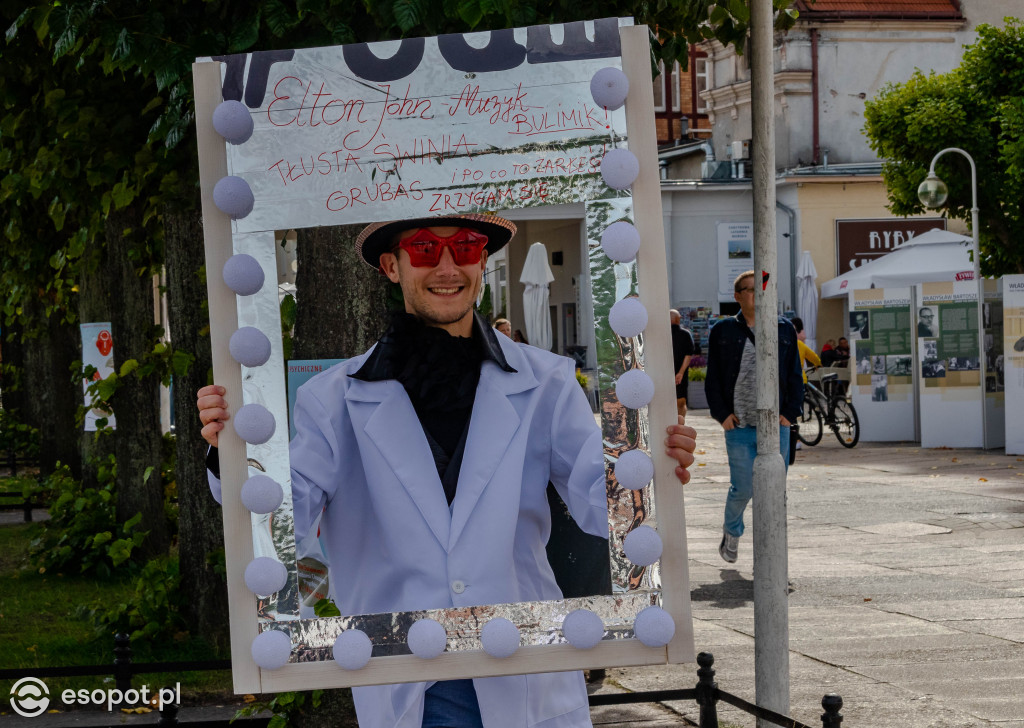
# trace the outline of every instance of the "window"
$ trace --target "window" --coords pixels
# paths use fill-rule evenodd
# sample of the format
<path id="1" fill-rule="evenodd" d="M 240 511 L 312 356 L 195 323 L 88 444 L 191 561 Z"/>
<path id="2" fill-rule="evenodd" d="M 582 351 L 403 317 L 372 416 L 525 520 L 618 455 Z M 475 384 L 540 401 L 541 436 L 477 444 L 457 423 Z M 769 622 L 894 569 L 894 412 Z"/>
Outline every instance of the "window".
<path id="1" fill-rule="evenodd" d="M 673 63 L 673 70 L 669 80 L 672 91 L 672 111 L 677 112 L 681 112 L 680 99 L 680 66 L 678 62 Z"/>
<path id="2" fill-rule="evenodd" d="M 694 59 L 693 68 L 696 105 L 694 111 L 700 114 L 706 114 L 708 111 L 708 101 L 700 95 L 711 88 L 711 64 L 707 57 L 698 57 Z"/>
<path id="3" fill-rule="evenodd" d="M 674 63 L 671 75 L 666 75 L 663 61 L 658 63 L 659 75 L 653 81 L 654 100 L 655 112 L 662 113 L 666 112 L 666 84 L 669 84 L 673 112 L 680 112 L 680 99 L 679 78 L 680 68 L 678 63 Z"/>
<path id="4" fill-rule="evenodd" d="M 664 66 L 663 62 L 659 62 L 658 66 L 659 74 L 653 81 L 654 106 L 656 112 L 663 112 L 666 110 L 664 92 Z"/>

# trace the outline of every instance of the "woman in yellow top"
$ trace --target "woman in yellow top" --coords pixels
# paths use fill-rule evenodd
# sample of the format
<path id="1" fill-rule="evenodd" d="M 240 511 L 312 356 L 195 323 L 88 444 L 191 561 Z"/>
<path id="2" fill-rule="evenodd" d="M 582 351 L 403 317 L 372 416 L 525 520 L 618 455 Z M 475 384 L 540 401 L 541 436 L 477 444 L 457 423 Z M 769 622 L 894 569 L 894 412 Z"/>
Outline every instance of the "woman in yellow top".
<path id="1" fill-rule="evenodd" d="M 797 341 L 804 383 L 806 384 L 808 380 L 806 370 L 807 366 L 807 362 L 816 367 L 821 367 L 821 361 L 819 357 L 805 342 L 806 336 L 802 319 L 798 317 L 793 317 L 792 322 L 797 332 Z"/>

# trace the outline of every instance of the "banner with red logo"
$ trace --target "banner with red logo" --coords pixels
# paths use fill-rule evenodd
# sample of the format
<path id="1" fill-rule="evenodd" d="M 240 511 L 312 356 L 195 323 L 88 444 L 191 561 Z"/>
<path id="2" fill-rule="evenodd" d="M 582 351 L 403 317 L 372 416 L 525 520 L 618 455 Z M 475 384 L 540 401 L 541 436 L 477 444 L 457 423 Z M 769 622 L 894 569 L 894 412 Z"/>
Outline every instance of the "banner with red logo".
<path id="1" fill-rule="evenodd" d="M 80 323 L 83 370 L 87 370 L 90 366 L 93 370 L 88 379 L 83 380 L 83 389 L 86 406 L 90 407 L 85 416 L 84 425 L 85 431 L 97 431 L 99 420 L 106 420 L 106 426 L 115 427 L 114 415 L 94 406 L 94 401 L 87 389 L 92 382 L 105 379 L 114 372 L 112 328 L 110 322 Z"/>

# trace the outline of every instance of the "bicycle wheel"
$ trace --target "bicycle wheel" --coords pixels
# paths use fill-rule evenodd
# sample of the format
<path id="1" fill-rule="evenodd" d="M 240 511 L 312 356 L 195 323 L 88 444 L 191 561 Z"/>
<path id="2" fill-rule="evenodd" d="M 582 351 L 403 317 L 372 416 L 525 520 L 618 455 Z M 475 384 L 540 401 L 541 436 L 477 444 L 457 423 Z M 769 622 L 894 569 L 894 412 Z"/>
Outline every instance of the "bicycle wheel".
<path id="1" fill-rule="evenodd" d="M 823 420 L 821 412 L 813 403 L 811 399 L 805 399 L 798 422 L 797 438 L 807 446 L 813 446 L 819 443 L 823 435 Z"/>
<path id="2" fill-rule="evenodd" d="M 842 445 L 848 448 L 852 448 L 859 442 L 859 420 L 854 406 L 845 399 L 838 399 L 835 403 L 833 420 L 830 424 L 837 438 Z"/>

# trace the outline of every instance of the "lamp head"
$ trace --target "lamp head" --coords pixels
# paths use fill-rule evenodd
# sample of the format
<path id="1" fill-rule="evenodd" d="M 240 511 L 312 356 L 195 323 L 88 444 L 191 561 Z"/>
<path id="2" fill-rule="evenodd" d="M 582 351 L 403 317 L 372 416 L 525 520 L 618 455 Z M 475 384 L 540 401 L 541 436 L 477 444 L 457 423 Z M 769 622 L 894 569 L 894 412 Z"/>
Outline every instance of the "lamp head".
<path id="1" fill-rule="evenodd" d="M 928 175 L 924 181 L 920 184 L 917 191 L 918 197 L 922 204 L 928 208 L 937 208 L 943 206 L 948 197 L 948 187 L 933 171 L 929 171 Z"/>

